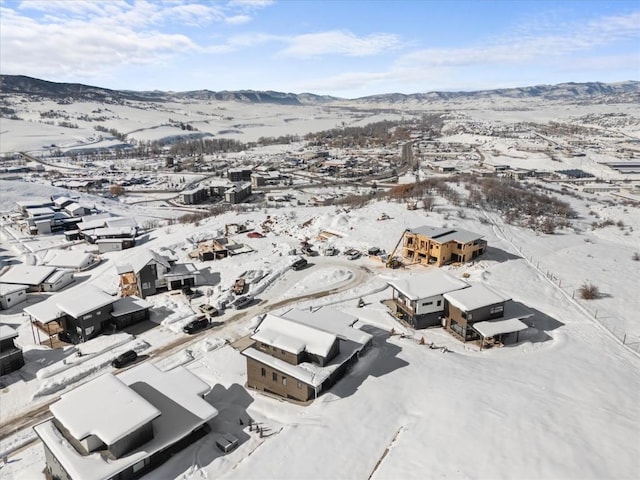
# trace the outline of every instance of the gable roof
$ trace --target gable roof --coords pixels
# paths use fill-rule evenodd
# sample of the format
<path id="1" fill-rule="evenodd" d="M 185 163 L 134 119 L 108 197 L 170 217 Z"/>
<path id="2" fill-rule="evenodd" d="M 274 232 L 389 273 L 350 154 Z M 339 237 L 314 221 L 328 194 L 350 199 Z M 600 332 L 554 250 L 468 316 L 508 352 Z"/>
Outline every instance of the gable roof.
<path id="1" fill-rule="evenodd" d="M 292 320 L 276 316 L 271 314 L 267 314 L 251 337 L 252 339 L 295 354 L 299 354 L 303 351 L 324 357 L 328 355 L 333 345 L 337 339 L 336 335 L 321 330 Z"/>
<path id="2" fill-rule="evenodd" d="M 130 256 L 127 263 L 123 263 L 116 266 L 117 272 L 118 274 L 130 272 L 138 273 L 147 265 L 151 262 L 155 262 L 163 266 L 167 269 L 172 268 L 168 258 L 153 251 L 145 248 L 137 250 L 132 256 Z"/>
<path id="3" fill-rule="evenodd" d="M 290 310 L 283 314 L 282 317 L 313 328 L 335 335 L 342 340 L 349 340 L 362 345 L 369 343 L 373 337 L 369 334 L 352 326 L 359 320 L 354 316 L 329 307 L 321 307 L 313 311 L 297 309 Z"/>
<path id="4" fill-rule="evenodd" d="M 390 280 L 388 284 L 393 288 L 401 293 L 410 300 L 417 300 L 429 298 L 469 287 L 468 283 L 451 275 L 440 269 L 435 269 L 424 273 L 408 277 Z"/>

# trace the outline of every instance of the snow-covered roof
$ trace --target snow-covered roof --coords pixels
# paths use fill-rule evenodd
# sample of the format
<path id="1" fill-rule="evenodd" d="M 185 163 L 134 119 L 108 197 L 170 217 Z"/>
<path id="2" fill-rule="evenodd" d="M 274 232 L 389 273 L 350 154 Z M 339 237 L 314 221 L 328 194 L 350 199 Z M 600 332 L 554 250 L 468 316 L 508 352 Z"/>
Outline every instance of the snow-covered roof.
<path id="1" fill-rule="evenodd" d="M 115 302 L 116 298 L 108 294 L 94 285 L 86 284 L 74 288 L 54 296 L 56 303 L 60 309 L 75 318 L 79 317 L 104 306 L 109 305 Z"/>
<path id="2" fill-rule="evenodd" d="M 81 217 L 82 221 L 78 225 L 79 230 L 87 230 L 104 227 L 106 225 L 107 219 L 113 218 L 110 214 L 106 213 L 98 214 Z"/>
<path id="3" fill-rule="evenodd" d="M 312 354 L 326 357 L 329 353 L 337 338 L 336 335 L 300 323 L 295 321 L 276 316 L 271 314 L 267 314 L 260 324 L 251 338 L 255 340 L 289 352 L 297 354 L 305 350 Z"/>
<path id="4" fill-rule="evenodd" d="M 0 296 L 2 296 L 17 292 L 22 290 L 26 290 L 30 287 L 28 285 L 14 284 L 10 284 L 0 283 Z"/>
<path id="5" fill-rule="evenodd" d="M 50 207 L 36 207 L 32 208 L 28 208 L 27 210 L 27 214 L 32 217 L 47 215 L 52 215 L 54 214 L 54 210 Z"/>
<path id="6" fill-rule="evenodd" d="M 154 261 L 168 269 L 171 267 L 168 258 L 153 251 L 145 248 L 140 249 L 136 249 L 134 253 L 126 259 L 128 260 L 115 266 L 118 274 L 130 272 L 139 273 L 149 262 Z"/>
<path id="7" fill-rule="evenodd" d="M 130 391 L 150 404 L 155 409 L 160 411 L 160 415 L 155 417 L 152 421 L 154 437 L 141 448 L 118 459 L 108 459 L 101 455 L 93 455 L 83 456 L 65 439 L 50 420 L 35 426 L 34 430 L 55 456 L 72 478 L 91 479 L 101 480 L 110 478 L 146 458 L 172 445 L 217 415 L 217 410 L 201 397 L 210 390 L 210 386 L 183 367 L 178 367 L 167 372 L 163 372 L 153 365 L 146 363 L 125 371 L 117 377 Z M 102 415 L 101 404 L 86 405 L 87 410 L 91 412 L 91 416 L 87 419 L 89 426 L 100 420 L 96 417 L 126 421 L 132 424 L 127 407 L 110 415 Z M 101 401 L 108 405 L 110 398 L 105 397 Z M 82 386 L 90 386 L 93 381 Z M 86 408 L 82 403 L 79 408 Z M 125 430 L 127 425 L 121 425 Z"/>
<path id="8" fill-rule="evenodd" d="M 314 387 L 319 387 L 331 372 L 319 368 L 317 374 L 312 370 L 305 369 L 301 366 L 312 364 L 305 364 L 293 365 L 254 348 L 250 347 L 242 351 L 242 354 L 259 362 L 275 369 L 298 380 Z"/>
<path id="9" fill-rule="evenodd" d="M 120 226 L 118 227 L 101 227 L 90 229 L 83 228 L 83 232 L 87 235 L 98 236 L 123 235 L 128 235 L 134 238 L 136 233 L 135 227 L 127 226 Z"/>
<path id="10" fill-rule="evenodd" d="M 107 445 L 111 445 L 158 417 L 162 412 L 130 387 L 121 379 L 109 372 L 61 396 L 60 400 L 49 407 L 54 416 L 77 440 L 81 440 L 90 435 L 95 435 Z"/>
<path id="11" fill-rule="evenodd" d="M 475 284 L 467 288 L 452 292 L 446 293 L 442 296 L 450 303 L 461 310 L 468 312 L 483 307 L 508 301 L 511 299 L 483 284 Z"/>
<path id="12" fill-rule="evenodd" d="M 484 337 L 487 338 L 506 333 L 510 333 L 525 330 L 528 326 L 518 319 L 512 318 L 507 320 L 487 321 L 477 322 L 472 325 L 474 329 Z"/>
<path id="13" fill-rule="evenodd" d="M 0 342 L 8 339 L 15 338 L 19 336 L 19 334 L 17 330 L 7 325 L 0 325 Z"/>
<path id="14" fill-rule="evenodd" d="M 2 283 L 28 285 L 32 286 L 39 285 L 51 275 L 56 269 L 55 267 L 45 266 L 19 265 L 14 265 L 6 272 L 0 276 L 0 282 Z"/>
<path id="15" fill-rule="evenodd" d="M 181 420 L 175 427 L 179 427 L 185 430 L 190 426 L 192 430 L 196 426 L 215 417 L 218 412 L 213 406 L 202 397 L 211 390 L 211 386 L 183 367 L 177 367 L 165 372 L 148 363 L 144 363 L 121 374 L 120 377 L 124 382 L 159 408 L 161 412 L 176 416 L 172 421 Z M 154 422 L 155 435 L 173 436 L 171 421 L 166 424 L 158 425 Z M 182 414 L 171 411 L 173 403 L 181 407 Z M 143 389 L 142 384 L 146 384 L 153 389 Z M 191 419 L 191 425 L 186 420 L 191 417 L 195 417 L 195 422 Z"/>
<path id="16" fill-rule="evenodd" d="M 290 310 L 283 314 L 282 317 L 326 332 L 335 335 L 341 339 L 347 339 L 359 344 L 365 345 L 371 341 L 373 337 L 369 334 L 352 326 L 359 320 L 355 316 L 327 307 L 322 307 L 313 311 L 296 309 Z"/>
<path id="17" fill-rule="evenodd" d="M 61 292 L 48 297 L 45 301 L 25 307 L 23 311 L 29 315 L 43 323 L 47 323 L 62 317 L 65 313 L 76 317 L 76 318 L 101 307 L 115 302 L 118 298 L 109 295 L 95 286 L 90 284 L 85 284 Z"/>
<path id="18" fill-rule="evenodd" d="M 445 271 L 441 269 L 436 269 L 423 273 L 409 277 L 390 280 L 388 284 L 411 300 L 418 300 L 428 298 L 468 287 L 468 283 L 449 274 Z"/>
<path id="19" fill-rule="evenodd" d="M 151 304 L 148 302 L 138 297 L 134 296 L 129 296 L 120 298 L 113 303 L 113 309 L 111 315 L 116 317 L 124 315 L 145 309 L 151 308 Z"/>
<path id="20" fill-rule="evenodd" d="M 17 205 L 22 208 L 32 208 L 44 206 L 53 205 L 53 202 L 49 199 L 39 199 L 35 199 L 27 200 L 22 200 L 16 201 Z"/>
<path id="21" fill-rule="evenodd" d="M 410 229 L 411 233 L 428 236 L 431 239 L 439 243 L 445 243 L 450 241 L 454 241 L 464 243 L 468 243 L 484 237 L 481 235 L 467 230 L 456 228 L 445 228 L 426 226 L 422 226 L 416 228 Z"/>
<path id="22" fill-rule="evenodd" d="M 78 269 L 90 264 L 93 256 L 91 253 L 84 252 L 77 250 L 50 250 L 45 257 L 44 262 L 48 266 L 73 268 Z"/>
<path id="23" fill-rule="evenodd" d="M 50 276 L 46 279 L 44 283 L 47 284 L 53 284 L 55 283 L 62 278 L 68 275 L 73 275 L 73 272 L 70 270 L 60 269 L 56 269 L 56 271 Z"/>
<path id="24" fill-rule="evenodd" d="M 41 302 L 23 308 L 23 311 L 35 319 L 45 324 L 60 318 L 65 314 L 58 306 L 56 302 L 55 295 L 54 295 Z"/>

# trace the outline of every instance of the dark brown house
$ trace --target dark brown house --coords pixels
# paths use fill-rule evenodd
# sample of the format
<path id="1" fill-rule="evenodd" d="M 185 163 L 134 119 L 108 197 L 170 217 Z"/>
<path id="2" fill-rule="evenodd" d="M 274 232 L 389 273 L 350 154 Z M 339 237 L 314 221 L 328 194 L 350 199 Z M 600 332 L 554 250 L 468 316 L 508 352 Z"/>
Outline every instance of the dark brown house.
<path id="1" fill-rule="evenodd" d="M 445 329 L 464 342 L 471 341 L 479 341 L 482 349 L 486 344 L 501 343 L 503 336 L 512 333 L 517 333 L 529 327 L 521 321 L 533 315 L 528 309 L 515 305 L 510 298 L 482 284 L 477 284 L 468 288 L 443 294 L 445 301 L 444 315 L 445 323 Z"/>
<path id="2" fill-rule="evenodd" d="M 295 310 L 289 311 L 281 317 L 267 314 L 251 337 L 254 343 L 241 353 L 247 358 L 247 387 L 300 401 L 306 401 L 316 397 L 322 391 L 327 389 L 343 376 L 349 365 L 356 361 L 361 351 L 371 343 L 371 335 L 351 327 L 358 319 L 331 309 L 321 309 L 314 312 Z"/>

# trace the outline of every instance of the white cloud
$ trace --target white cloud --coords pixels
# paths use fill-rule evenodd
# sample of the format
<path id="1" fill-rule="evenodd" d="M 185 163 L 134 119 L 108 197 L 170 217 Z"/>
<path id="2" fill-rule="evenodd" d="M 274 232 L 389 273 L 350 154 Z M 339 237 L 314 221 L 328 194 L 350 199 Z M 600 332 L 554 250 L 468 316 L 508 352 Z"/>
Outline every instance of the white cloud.
<path id="1" fill-rule="evenodd" d="M 171 55 L 198 50 L 198 45 L 184 35 L 162 33 L 152 29 L 137 30 L 125 23 L 118 25 L 105 23 L 103 19 L 93 20 L 68 19 L 47 23 L 24 16 L 13 10 L 0 7 L 1 42 L 0 69 L 3 73 L 16 73 L 46 77 L 56 76 L 62 73 L 73 72 L 78 75 L 89 76 L 96 76 L 129 64 L 147 64 L 162 63 Z"/>
<path id="2" fill-rule="evenodd" d="M 559 24 L 547 25 L 543 28 L 537 25 L 538 29 L 522 29 L 516 34 L 496 39 L 489 43 L 460 48 L 434 48 L 421 50 L 402 56 L 399 60 L 400 65 L 413 65 L 417 63 L 432 66 L 462 66 L 496 64 L 516 64 L 548 57 L 559 57 L 578 52 L 584 52 L 626 40 L 640 40 L 640 12 L 635 12 L 628 15 L 606 17 L 583 24 Z"/>
<path id="3" fill-rule="evenodd" d="M 247 15 L 236 15 L 234 16 L 226 17 L 225 20 L 226 23 L 231 24 L 238 25 L 247 23 L 251 21 L 251 17 Z"/>
<path id="4" fill-rule="evenodd" d="M 395 49 L 400 46 L 400 40 L 397 35 L 384 33 L 375 34 L 359 37 L 349 31 L 329 31 L 316 33 L 297 35 L 287 39 L 288 46 L 279 52 L 282 55 L 294 57 L 311 57 L 323 55 L 369 56 Z"/>

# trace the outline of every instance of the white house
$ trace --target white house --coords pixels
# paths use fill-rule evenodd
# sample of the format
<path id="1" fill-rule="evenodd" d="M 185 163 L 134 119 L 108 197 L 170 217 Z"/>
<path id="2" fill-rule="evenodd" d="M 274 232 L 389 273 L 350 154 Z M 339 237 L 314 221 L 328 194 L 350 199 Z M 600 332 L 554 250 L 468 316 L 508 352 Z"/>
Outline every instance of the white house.
<path id="1" fill-rule="evenodd" d="M 55 267 L 51 266 L 42 266 L 22 264 L 11 266 L 10 269 L 0 276 L 0 283 L 18 285 L 24 285 L 28 286 L 28 291 L 32 292 L 39 291 L 54 291 L 59 290 L 73 281 L 73 273 L 64 271 L 64 273 Z"/>
<path id="2" fill-rule="evenodd" d="M 165 372 L 146 362 L 117 376 L 109 373 L 90 381 L 66 394 L 49 407 L 53 418 L 35 426 L 34 430 L 43 443 L 45 453 L 47 477 L 65 480 L 95 480 L 139 478 L 163 463 L 176 453 L 205 435 L 209 430 L 207 423 L 219 413 L 204 397 L 210 390 L 210 386 L 183 366 Z"/>
<path id="3" fill-rule="evenodd" d="M 416 329 L 426 328 L 432 326 L 442 326 L 441 318 L 445 307 L 444 294 L 469 287 L 468 283 L 451 275 L 440 269 L 434 269 L 422 274 L 392 280 L 388 282 L 393 291 L 394 313 L 405 320 Z"/>
<path id="4" fill-rule="evenodd" d="M 12 284 L 8 284 L 0 283 L 0 309 L 8 309 L 25 301 L 27 298 L 28 285 Z"/>
<path id="5" fill-rule="evenodd" d="M 94 254 L 76 250 L 48 250 L 43 261 L 44 265 L 78 271 L 82 271 L 93 265 L 96 261 L 96 257 Z"/>

